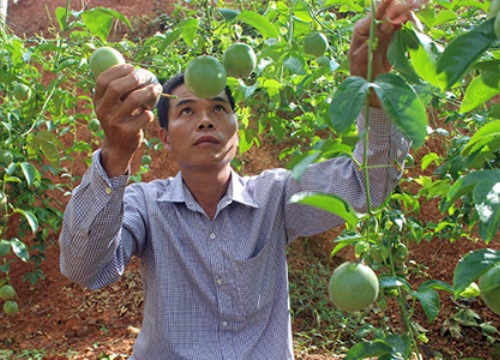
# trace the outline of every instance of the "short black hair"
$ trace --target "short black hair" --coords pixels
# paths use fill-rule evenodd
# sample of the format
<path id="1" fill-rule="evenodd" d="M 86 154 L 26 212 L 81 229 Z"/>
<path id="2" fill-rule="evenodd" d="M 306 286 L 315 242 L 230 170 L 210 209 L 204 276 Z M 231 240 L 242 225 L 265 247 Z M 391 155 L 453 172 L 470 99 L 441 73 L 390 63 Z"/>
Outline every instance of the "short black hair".
<path id="1" fill-rule="evenodd" d="M 172 77 L 164 83 L 163 88 L 162 94 L 166 95 L 168 96 L 161 96 L 161 97 L 156 107 L 159 123 L 161 128 L 168 129 L 168 114 L 170 102 L 170 94 L 179 86 L 185 83 L 184 77 L 184 73 L 178 73 Z M 235 101 L 230 89 L 226 84 L 224 91 L 229 101 L 231 108 L 234 113 L 235 110 Z"/>

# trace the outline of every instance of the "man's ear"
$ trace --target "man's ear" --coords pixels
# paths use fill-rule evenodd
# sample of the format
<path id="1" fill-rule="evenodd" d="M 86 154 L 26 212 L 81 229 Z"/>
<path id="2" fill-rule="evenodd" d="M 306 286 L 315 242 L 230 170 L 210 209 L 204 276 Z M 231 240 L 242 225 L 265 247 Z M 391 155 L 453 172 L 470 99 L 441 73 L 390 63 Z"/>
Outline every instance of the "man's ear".
<path id="1" fill-rule="evenodd" d="M 167 151 L 169 151 L 171 150 L 171 146 L 169 140 L 169 134 L 167 130 L 163 128 L 160 128 L 160 138 L 164 147 Z"/>

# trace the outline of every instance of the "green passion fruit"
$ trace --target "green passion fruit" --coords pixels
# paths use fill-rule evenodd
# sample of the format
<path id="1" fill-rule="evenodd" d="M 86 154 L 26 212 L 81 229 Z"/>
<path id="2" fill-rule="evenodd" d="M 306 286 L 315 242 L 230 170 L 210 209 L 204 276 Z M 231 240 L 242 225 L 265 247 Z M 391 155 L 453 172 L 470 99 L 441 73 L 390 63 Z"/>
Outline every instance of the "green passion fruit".
<path id="1" fill-rule="evenodd" d="M 213 97 L 219 95 L 225 88 L 227 81 L 227 76 L 226 71 L 222 64 L 214 57 L 207 55 L 203 55 L 190 61 L 185 70 L 184 76 L 185 84 L 188 90 L 194 95 L 201 98 Z"/>
<path id="2" fill-rule="evenodd" d="M 14 298 L 16 294 L 14 289 L 11 285 L 5 284 L 7 285 L 3 285 L 0 289 L 0 299 L 5 300 L 10 300 Z"/>
<path id="3" fill-rule="evenodd" d="M 480 276 L 479 281 L 480 296 L 485 303 L 488 308 L 496 314 L 500 316 L 500 264 L 498 264 L 491 268 L 487 272 Z"/>
<path id="4" fill-rule="evenodd" d="M 377 298 L 379 291 L 379 285 L 378 278 L 374 271 L 368 266 L 361 263 L 345 262 L 335 269 L 330 278 L 328 287 L 330 299 L 340 310 L 351 312 L 364 310 Z"/>
<path id="5" fill-rule="evenodd" d="M 112 66 L 126 63 L 124 58 L 119 51 L 113 48 L 109 47 L 100 47 L 95 50 L 91 56 L 89 60 L 89 64 L 92 74 L 96 78 L 104 71 Z"/>
<path id="6" fill-rule="evenodd" d="M 8 315 L 13 315 L 17 313 L 18 311 L 18 303 L 12 300 L 8 300 L 10 301 L 6 301 L 3 305 L 3 311 Z"/>
<path id="7" fill-rule="evenodd" d="M 0 149 L 0 165 L 4 165 L 5 166 L 10 165 L 13 161 L 13 157 L 12 153 L 8 150 L 2 149 Z"/>
<path id="8" fill-rule="evenodd" d="M 234 43 L 227 48 L 224 52 L 222 62 L 225 69 L 228 75 L 237 78 L 243 78 L 248 76 L 252 73 L 255 68 L 257 62 L 257 58 L 253 49 L 249 45 L 242 43 Z"/>
<path id="9" fill-rule="evenodd" d="M 141 164 L 144 165 L 150 165 L 152 162 L 152 157 L 150 155 L 146 154 L 141 157 Z"/>
<path id="10" fill-rule="evenodd" d="M 26 85 L 21 83 L 17 83 L 14 87 L 12 93 L 15 99 L 19 101 L 25 101 L 29 99 L 31 95 L 31 88 Z"/>
<path id="11" fill-rule="evenodd" d="M 326 37 L 323 33 L 319 32 L 313 32 L 306 35 L 304 39 L 303 45 L 303 49 L 304 53 L 315 56 L 317 58 L 323 56 L 328 46 L 328 41 Z"/>

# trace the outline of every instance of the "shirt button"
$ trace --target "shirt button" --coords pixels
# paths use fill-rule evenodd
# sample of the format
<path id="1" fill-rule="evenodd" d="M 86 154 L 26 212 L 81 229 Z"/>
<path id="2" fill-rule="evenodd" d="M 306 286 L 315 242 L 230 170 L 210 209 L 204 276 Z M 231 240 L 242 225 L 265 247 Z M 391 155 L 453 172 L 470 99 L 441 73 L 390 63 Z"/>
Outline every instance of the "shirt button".
<path id="1" fill-rule="evenodd" d="M 214 233 L 212 233 L 209 235 L 210 239 L 215 239 L 216 238 L 216 234 Z"/>
<path id="2" fill-rule="evenodd" d="M 223 281 L 221 280 L 223 279 L 218 278 L 217 280 L 216 278 L 216 283 L 219 285 L 221 285 Z"/>
<path id="3" fill-rule="evenodd" d="M 222 322 L 223 327 L 225 327 L 229 324 L 225 321 Z"/>
<path id="4" fill-rule="evenodd" d="M 110 187 L 106 187 L 105 191 L 108 195 L 112 193 L 112 189 Z"/>

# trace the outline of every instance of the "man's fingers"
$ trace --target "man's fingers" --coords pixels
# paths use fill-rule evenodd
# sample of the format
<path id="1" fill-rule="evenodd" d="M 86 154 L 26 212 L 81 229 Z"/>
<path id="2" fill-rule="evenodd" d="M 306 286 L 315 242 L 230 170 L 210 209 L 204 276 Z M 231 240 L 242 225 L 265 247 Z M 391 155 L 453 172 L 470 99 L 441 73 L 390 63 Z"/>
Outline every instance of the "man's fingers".
<path id="1" fill-rule="evenodd" d="M 100 98 L 96 92 L 95 98 L 95 102 L 98 107 L 109 113 L 111 112 L 122 117 L 127 117 L 134 113 L 137 108 L 152 108 L 151 103 L 161 94 L 162 88 L 159 83 L 146 85 L 148 81 L 142 72 L 128 72 L 125 76 L 113 78 L 110 82 L 105 85 L 105 92 L 101 94 Z"/>
<path id="2" fill-rule="evenodd" d="M 133 72 L 134 68 L 131 64 L 125 64 L 123 65 L 116 65 L 103 72 L 97 77 L 96 81 L 96 85 L 94 97 L 95 99 L 99 99 L 103 97 L 105 93 L 109 83 L 116 79 L 122 78 L 128 75 Z"/>
<path id="3" fill-rule="evenodd" d="M 399 0 L 382 0 L 377 6 L 375 10 L 375 19 L 379 20 L 382 18 L 386 11 L 389 6 L 398 1 Z"/>
<path id="4" fill-rule="evenodd" d="M 159 84 L 152 84 L 138 88 L 127 94 L 125 98 L 122 98 L 122 103 L 120 107 L 120 111 L 125 115 L 137 115 L 137 113 L 149 109 L 151 111 L 152 105 L 161 93 L 162 91 L 162 86 Z"/>
<path id="5" fill-rule="evenodd" d="M 378 15 L 377 19 L 381 19 L 386 20 L 394 24 L 401 24 L 409 20 L 411 17 L 410 12 L 417 10 L 426 2 L 423 0 L 386 0 L 381 7 L 383 8 L 383 11 L 377 11 Z"/>

